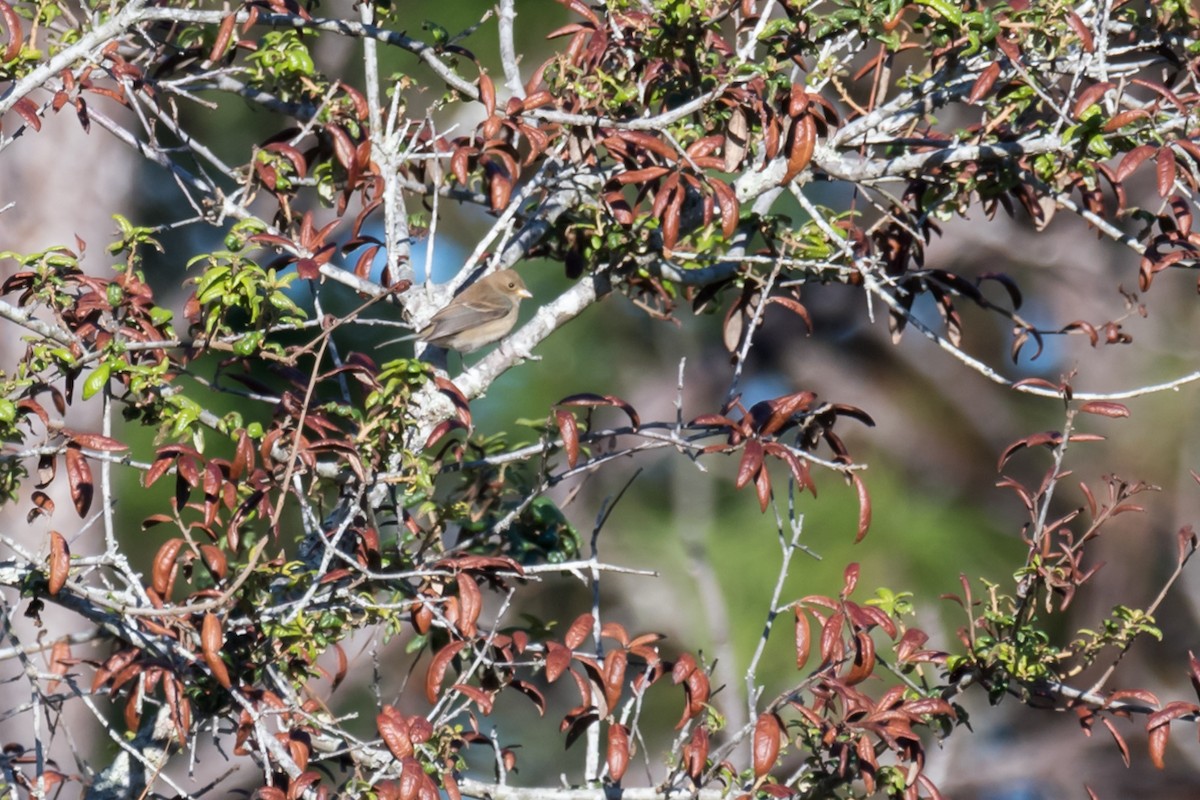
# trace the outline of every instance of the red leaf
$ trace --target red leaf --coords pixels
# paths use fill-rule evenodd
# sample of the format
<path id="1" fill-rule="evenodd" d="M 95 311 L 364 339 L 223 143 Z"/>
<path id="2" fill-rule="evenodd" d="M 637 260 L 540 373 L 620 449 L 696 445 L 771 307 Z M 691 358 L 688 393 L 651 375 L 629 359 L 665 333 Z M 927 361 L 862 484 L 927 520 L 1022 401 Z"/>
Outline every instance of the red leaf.
<path id="1" fill-rule="evenodd" d="M 850 563 L 844 570 L 843 581 L 844 579 L 843 588 L 839 596 L 844 600 L 847 599 L 853 592 L 857 584 L 861 566 L 857 563 Z"/>
<path id="2" fill-rule="evenodd" d="M 1177 173 L 1175 155 L 1169 144 L 1160 147 L 1155 156 L 1156 162 L 1156 169 L 1157 189 L 1160 197 L 1165 198 L 1169 196 L 1172 190 Z"/>
<path id="3" fill-rule="evenodd" d="M 7 29 L 8 43 L 0 61 L 11 62 L 20 54 L 24 41 L 24 34 L 20 18 L 9 3 L 0 0 L 0 14 Z"/>
<path id="4" fill-rule="evenodd" d="M 481 72 L 479 79 L 479 99 L 483 103 L 487 116 L 490 117 L 495 114 L 496 102 L 494 83 L 486 73 Z"/>
<path id="5" fill-rule="evenodd" d="M 580 646 L 588 637 L 591 633 L 594 626 L 594 617 L 589 613 L 584 613 L 575 620 L 567 631 L 564 637 L 564 642 L 567 648 L 574 649 Z"/>
<path id="6" fill-rule="evenodd" d="M 1122 182 L 1130 175 L 1145 161 L 1156 152 L 1156 148 L 1152 145 L 1141 145 L 1129 151 L 1122 159 L 1115 172 L 1116 181 Z"/>
<path id="7" fill-rule="evenodd" d="M 41 120 L 38 114 L 38 106 L 27 97 L 23 97 L 13 104 L 12 108 L 35 132 L 41 130 Z"/>
<path id="8" fill-rule="evenodd" d="M 552 683 L 557 680 L 568 667 L 572 657 L 571 650 L 556 642 L 548 641 L 546 645 L 545 672 L 547 682 Z"/>
<path id="9" fill-rule="evenodd" d="M 426 692 L 426 699 L 432 704 L 436 702 L 441 691 L 441 686 L 447 668 L 454 657 L 467 645 L 466 641 L 459 640 L 447 644 L 434 656 L 427 670 L 425 686 Z"/>
<path id="10" fill-rule="evenodd" d="M 400 760 L 412 755 L 413 747 L 407 724 L 400 712 L 391 705 L 385 705 L 382 711 L 376 718 L 377 729 L 389 750 L 396 759 Z"/>
<path id="11" fill-rule="evenodd" d="M 1072 109 L 1072 115 L 1076 120 L 1088 108 L 1099 101 L 1109 90 L 1115 88 L 1115 84 L 1108 82 L 1101 82 L 1087 88 L 1080 93 Z"/>
<path id="12" fill-rule="evenodd" d="M 1131 763 L 1129 747 L 1125 740 L 1116 729 L 1111 720 L 1105 717 L 1101 719 L 1102 723 L 1110 733 L 1117 745 L 1121 753 L 1126 768 L 1129 768 Z"/>
<path id="13" fill-rule="evenodd" d="M 1094 40 L 1090 31 L 1078 14 L 1073 11 L 1069 11 L 1067 18 L 1068 23 L 1074 33 L 1079 37 L 1081 45 L 1084 51 L 1088 53 L 1094 52 L 1095 48 Z"/>
<path id="14" fill-rule="evenodd" d="M 609 725 L 608 731 L 607 758 L 607 765 L 611 780 L 616 783 L 620 782 L 628 767 L 630 758 L 630 747 L 628 730 L 622 724 L 614 723 Z"/>
<path id="15" fill-rule="evenodd" d="M 687 773 L 695 783 L 702 775 L 707 762 L 709 749 L 709 735 L 706 727 L 699 725 L 693 731 L 692 735 L 682 751 L 683 765 Z"/>
<path id="16" fill-rule="evenodd" d="M 991 62 L 980 74 L 972 86 L 971 91 L 968 96 L 968 102 L 972 104 L 976 104 L 991 91 L 1000 74 L 1000 66 L 999 62 Z"/>
<path id="17" fill-rule="evenodd" d="M 1097 401 L 1091 401 L 1083 404 L 1079 409 L 1083 412 L 1116 418 L 1126 417 L 1130 416 L 1130 412 L 1128 408 L 1122 404 L 1113 402 Z"/>
<path id="18" fill-rule="evenodd" d="M 477 687 L 470 686 L 465 684 L 455 684 L 450 688 L 464 695 L 473 701 L 485 715 L 490 715 L 494 705 L 494 697 L 489 693 Z"/>
<path id="19" fill-rule="evenodd" d="M 852 473 L 852 479 L 858 496 L 859 510 L 858 527 L 855 542 L 860 542 L 865 536 L 871 524 L 872 510 L 870 498 L 865 483 L 856 473 Z"/>
<path id="20" fill-rule="evenodd" d="M 794 634 L 796 653 L 796 663 L 797 669 L 803 669 L 807 662 L 811 651 L 811 634 L 806 612 L 797 604 L 793 607 L 795 618 L 795 627 Z"/>
<path id="21" fill-rule="evenodd" d="M 760 510 L 765 513 L 769 506 L 771 497 L 771 491 L 769 471 L 764 467 L 760 468 L 756 476 L 755 481 L 756 492 L 760 503 Z"/>
<path id="22" fill-rule="evenodd" d="M 782 730 L 782 726 L 777 715 L 773 713 L 762 713 L 756 721 L 753 739 L 753 770 L 756 778 L 761 778 L 768 773 L 774 765 L 779 753 Z"/>
<path id="23" fill-rule="evenodd" d="M 744 447 L 742 457 L 739 464 L 735 485 L 735 489 L 741 489 L 750 481 L 756 477 L 763 467 L 763 447 L 760 441 L 756 439 L 748 439 Z"/>
<path id="24" fill-rule="evenodd" d="M 781 305 L 801 317 L 805 324 L 808 332 L 811 335 L 813 331 L 813 326 L 811 318 L 806 308 L 799 302 L 791 298 L 779 296 L 773 296 L 768 298 L 767 302 Z"/>

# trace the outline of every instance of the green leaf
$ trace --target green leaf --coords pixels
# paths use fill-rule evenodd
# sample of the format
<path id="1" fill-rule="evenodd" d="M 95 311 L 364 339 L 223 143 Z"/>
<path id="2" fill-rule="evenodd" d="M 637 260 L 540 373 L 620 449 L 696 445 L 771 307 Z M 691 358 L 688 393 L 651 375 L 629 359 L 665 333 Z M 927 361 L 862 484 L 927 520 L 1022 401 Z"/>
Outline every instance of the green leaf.
<path id="1" fill-rule="evenodd" d="M 100 364 L 88 377 L 83 384 L 82 396 L 86 401 L 101 391 L 107 386 L 111 373 L 111 365 L 106 361 Z"/>

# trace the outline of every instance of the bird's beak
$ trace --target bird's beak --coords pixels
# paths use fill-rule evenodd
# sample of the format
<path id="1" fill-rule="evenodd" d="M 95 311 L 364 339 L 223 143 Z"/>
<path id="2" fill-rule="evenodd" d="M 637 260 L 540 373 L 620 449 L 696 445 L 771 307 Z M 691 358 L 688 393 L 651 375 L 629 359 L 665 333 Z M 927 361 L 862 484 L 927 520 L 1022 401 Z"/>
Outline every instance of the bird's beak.
<path id="1" fill-rule="evenodd" d="M 533 296 L 529 290 L 525 288 L 522 288 L 517 291 L 517 296 L 524 298 L 532 298 Z"/>

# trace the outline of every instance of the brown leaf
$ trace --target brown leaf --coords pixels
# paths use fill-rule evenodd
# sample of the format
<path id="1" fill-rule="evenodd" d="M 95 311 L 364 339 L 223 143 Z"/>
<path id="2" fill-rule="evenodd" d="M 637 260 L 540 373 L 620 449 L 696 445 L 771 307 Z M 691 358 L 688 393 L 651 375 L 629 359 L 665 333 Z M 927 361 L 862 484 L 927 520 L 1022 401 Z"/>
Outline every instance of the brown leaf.
<path id="1" fill-rule="evenodd" d="M 224 553 L 214 545 L 205 544 L 200 546 L 201 558 L 209 572 L 219 582 L 225 579 L 228 569 L 227 559 Z"/>
<path id="2" fill-rule="evenodd" d="M 602 625 L 600 634 L 602 638 L 606 638 L 611 639 L 620 643 L 621 647 L 627 649 L 631 647 L 631 642 L 625 627 L 619 623 L 615 622 L 607 622 Z M 659 637 L 655 634 L 648 634 L 642 637 L 639 637 L 639 641 L 643 640 L 648 641 L 655 641 Z"/>
<path id="3" fill-rule="evenodd" d="M 1136 120 L 1141 119 L 1148 119 L 1153 117 L 1148 110 L 1139 108 L 1140 109 L 1130 109 L 1116 114 L 1109 119 L 1101 128 L 1102 132 L 1107 133 L 1111 133 L 1117 131 Z"/>
<path id="4" fill-rule="evenodd" d="M 808 334 L 811 335 L 813 331 L 813 325 L 812 320 L 805 306 L 799 302 L 791 298 L 782 296 L 771 296 L 766 302 L 780 305 L 801 317 L 805 324 Z"/>
<path id="5" fill-rule="evenodd" d="M 50 531 L 50 553 L 48 563 L 48 591 L 51 596 L 57 595 L 64 585 L 69 574 L 70 560 L 69 548 L 64 537 L 58 531 Z"/>
<path id="6" fill-rule="evenodd" d="M 702 669 L 695 669 L 687 678 L 684 683 L 688 698 L 688 706 L 687 711 L 689 718 L 700 713 L 709 700 L 711 688 L 708 676 Z"/>
<path id="7" fill-rule="evenodd" d="M 854 591 L 857 584 L 861 566 L 857 563 L 849 563 L 844 570 L 843 581 L 843 587 L 840 596 L 843 600 L 847 599 Z"/>
<path id="8" fill-rule="evenodd" d="M 803 670 L 808 660 L 811 649 L 811 634 L 806 612 L 797 604 L 793 609 L 795 617 L 795 627 L 794 634 L 796 653 L 796 665 L 798 670 Z"/>
<path id="9" fill-rule="evenodd" d="M 20 18 L 9 3 L 0 0 L 0 14 L 7 29 L 8 43 L 0 61 L 10 62 L 17 58 L 21 51 L 24 43 L 24 34 Z"/>
<path id="10" fill-rule="evenodd" d="M 736 232 L 740 216 L 740 205 L 737 199 L 735 190 L 728 184 L 716 179 L 711 179 L 708 184 L 712 190 L 720 209 L 722 226 L 722 234 L 727 240 L 732 239 Z"/>
<path id="11" fill-rule="evenodd" d="M 1095 44 L 1091 32 L 1078 14 L 1073 11 L 1069 11 L 1067 17 L 1068 23 L 1074 33 L 1079 37 L 1082 48 L 1085 52 L 1090 53 L 1095 52 Z"/>
<path id="12" fill-rule="evenodd" d="M 615 709 L 619 701 L 624 685 L 624 680 L 628 657 L 627 653 L 623 650 L 613 650 L 605 657 L 603 673 L 605 698 L 609 709 Z"/>
<path id="13" fill-rule="evenodd" d="M 857 532 L 855 542 L 860 542 L 868 532 L 872 517 L 872 507 L 868 491 L 864 482 L 857 473 L 852 473 L 851 479 L 856 489 L 859 503 L 859 512 Z"/>
<path id="14" fill-rule="evenodd" d="M 327 125 L 325 129 L 332 139 L 335 157 L 342 167 L 349 170 L 354 162 L 355 148 L 352 140 L 343 128 L 335 124 Z"/>
<path id="15" fill-rule="evenodd" d="M 427 671 L 425 684 L 426 698 L 430 704 L 436 703 L 441 691 L 441 686 L 446 670 L 451 662 L 463 648 L 467 646 L 467 642 L 460 640 L 451 642 L 438 651 L 431 661 Z"/>
<path id="16" fill-rule="evenodd" d="M 1168 145 L 1161 146 L 1155 155 L 1156 163 L 1156 171 L 1157 189 L 1160 197 L 1165 198 L 1171 194 L 1177 174 L 1176 160 L 1172 148 Z"/>
<path id="17" fill-rule="evenodd" d="M 630 759 L 630 745 L 628 728 L 618 723 L 613 723 L 608 726 L 607 747 L 607 764 L 610 777 L 614 783 L 619 783 L 627 770 Z"/>
<path id="18" fill-rule="evenodd" d="M 692 735 L 682 751 L 684 769 L 693 782 L 698 782 L 703 774 L 707 762 L 709 750 L 709 734 L 707 728 L 703 725 L 698 725 L 693 731 Z"/>
<path id="19" fill-rule="evenodd" d="M 740 489 L 756 477 L 763 468 L 763 447 L 759 439 L 750 439 L 745 442 L 735 482 L 735 489 Z"/>
<path id="20" fill-rule="evenodd" d="M 1128 408 L 1122 404 L 1113 402 L 1099 401 L 1089 401 L 1080 406 L 1080 410 L 1084 412 L 1093 414 L 1115 418 L 1130 417 L 1130 412 Z"/>
<path id="21" fill-rule="evenodd" d="M 860 630 L 856 635 L 856 643 L 854 659 L 849 668 L 841 679 L 847 686 L 853 686 L 865 680 L 873 674 L 876 663 L 876 659 L 874 642 L 869 633 Z"/>
<path id="22" fill-rule="evenodd" d="M 825 622 L 822 627 L 820 641 L 820 652 L 822 664 L 828 665 L 840 661 L 844 653 L 844 645 L 842 639 L 842 629 L 846 621 L 846 615 L 840 610 L 834 612 Z"/>
<path id="23" fill-rule="evenodd" d="M 1122 159 L 1115 172 L 1116 181 L 1122 182 L 1127 178 L 1145 161 L 1158 151 L 1153 145 L 1141 145 L 1129 151 Z"/>
<path id="24" fill-rule="evenodd" d="M 74 444 L 68 444 L 65 453 L 65 460 L 71 496 L 77 512 L 80 517 L 86 516 L 91 504 L 94 493 L 94 486 L 91 469 L 79 446 Z"/>
<path id="25" fill-rule="evenodd" d="M 581 645 L 588 637 L 591 633 L 594 626 L 594 617 L 589 613 L 585 613 L 577 617 L 567 631 L 564 637 L 564 642 L 567 648 L 573 650 Z"/>
<path id="26" fill-rule="evenodd" d="M 552 683 L 556 681 L 569 666 L 572 656 L 571 650 L 556 642 L 546 641 L 545 674 L 547 682 Z"/>
<path id="27" fill-rule="evenodd" d="M 38 113 L 38 108 L 36 104 L 27 97 L 22 97 L 13 104 L 12 108 L 35 132 L 41 130 L 41 119 Z"/>
<path id="28" fill-rule="evenodd" d="M 165 599 L 170 595 L 176 567 L 176 559 L 180 550 L 185 543 L 182 538 L 176 537 L 163 543 L 157 552 L 152 565 L 152 579 L 151 586 L 158 595 Z"/>
<path id="29" fill-rule="evenodd" d="M 556 421 L 567 457 L 568 467 L 572 469 L 577 465 L 579 454 L 579 439 L 576 421 L 573 413 L 562 409 L 555 409 L 555 415 Z"/>
<path id="30" fill-rule="evenodd" d="M 1115 741 L 1122 755 L 1125 767 L 1129 768 L 1131 764 L 1130 751 L 1127 743 L 1124 738 L 1116 729 L 1109 718 L 1102 717 L 1101 721 Z"/>
<path id="31" fill-rule="evenodd" d="M 214 614 L 210 612 L 205 614 L 202 625 L 201 643 L 203 657 L 219 684 L 226 689 L 231 688 L 232 684 L 228 670 L 221 656 L 224 640 L 223 630 L 219 618 Z"/>
<path id="32" fill-rule="evenodd" d="M 756 778 L 761 778 L 767 774 L 774 765 L 779 753 L 782 728 L 779 717 L 773 713 L 762 713 L 756 720 L 753 738 L 753 770 Z"/>
<path id="33" fill-rule="evenodd" d="M 212 46 L 209 51 L 208 60 L 211 63 L 216 63 L 224 55 L 233 34 L 236 22 L 236 14 L 229 14 L 223 18 Z"/>
<path id="34" fill-rule="evenodd" d="M 758 472 L 755 478 L 755 484 L 756 492 L 760 505 L 760 510 L 765 513 L 770 504 L 771 494 L 770 476 L 768 471 L 764 465 Z"/>
<path id="35" fill-rule="evenodd" d="M 1099 82 L 1082 91 L 1079 95 L 1072 109 L 1072 114 L 1073 118 L 1078 119 L 1083 112 L 1092 105 L 1096 103 L 1109 91 L 1115 87 L 1115 84 L 1108 82 Z"/>
<path id="36" fill-rule="evenodd" d="M 469 575 L 465 573 L 460 573 L 457 578 L 461 613 L 458 623 L 459 630 L 468 638 L 474 637 L 477 630 L 476 624 L 482 609 L 482 596 L 477 582 Z"/>
<path id="37" fill-rule="evenodd" d="M 481 72 L 479 79 L 479 100 L 483 103 L 487 117 L 495 115 L 496 101 L 494 83 L 485 72 Z"/>
<path id="38" fill-rule="evenodd" d="M 737 106 L 733 110 L 726 128 L 725 137 L 723 145 L 723 164 L 725 172 L 735 172 L 742 164 L 747 153 L 749 130 L 749 119 L 744 108 Z"/>
<path id="39" fill-rule="evenodd" d="M 812 114 L 807 113 L 793 121 L 787 149 L 787 168 L 780 184 L 784 186 L 788 184 L 806 168 L 811 161 L 815 148 L 817 131 L 815 120 Z"/>
<path id="40" fill-rule="evenodd" d="M 450 688 L 464 695 L 473 701 L 485 715 L 490 715 L 494 705 L 494 696 L 490 693 L 476 687 L 464 684 L 455 684 Z"/>
<path id="41" fill-rule="evenodd" d="M 633 406 L 615 395 L 600 395 L 589 393 L 582 393 L 569 396 L 559 401 L 556 405 L 565 406 L 582 406 L 586 407 L 609 406 L 618 408 L 625 413 L 634 428 L 640 427 L 640 418 Z"/>
<path id="42" fill-rule="evenodd" d="M 1000 66 L 999 62 L 992 62 L 981 72 L 979 76 L 973 84 L 971 91 L 968 96 L 968 102 L 972 104 L 976 104 L 988 94 L 992 89 L 1000 74 Z"/>

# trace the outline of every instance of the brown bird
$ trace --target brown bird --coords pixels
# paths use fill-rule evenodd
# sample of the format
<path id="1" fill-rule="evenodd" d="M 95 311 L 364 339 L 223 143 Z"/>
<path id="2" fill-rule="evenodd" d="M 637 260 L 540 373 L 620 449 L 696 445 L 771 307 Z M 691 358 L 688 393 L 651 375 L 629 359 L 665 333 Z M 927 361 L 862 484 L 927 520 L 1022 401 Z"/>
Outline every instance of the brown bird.
<path id="1" fill-rule="evenodd" d="M 520 275 L 512 269 L 505 269 L 484 277 L 461 292 L 433 316 L 427 326 L 416 334 L 406 338 L 419 340 L 435 346 L 457 350 L 462 353 L 469 353 L 505 337 L 516 324 L 521 299 L 532 297 Z"/>

